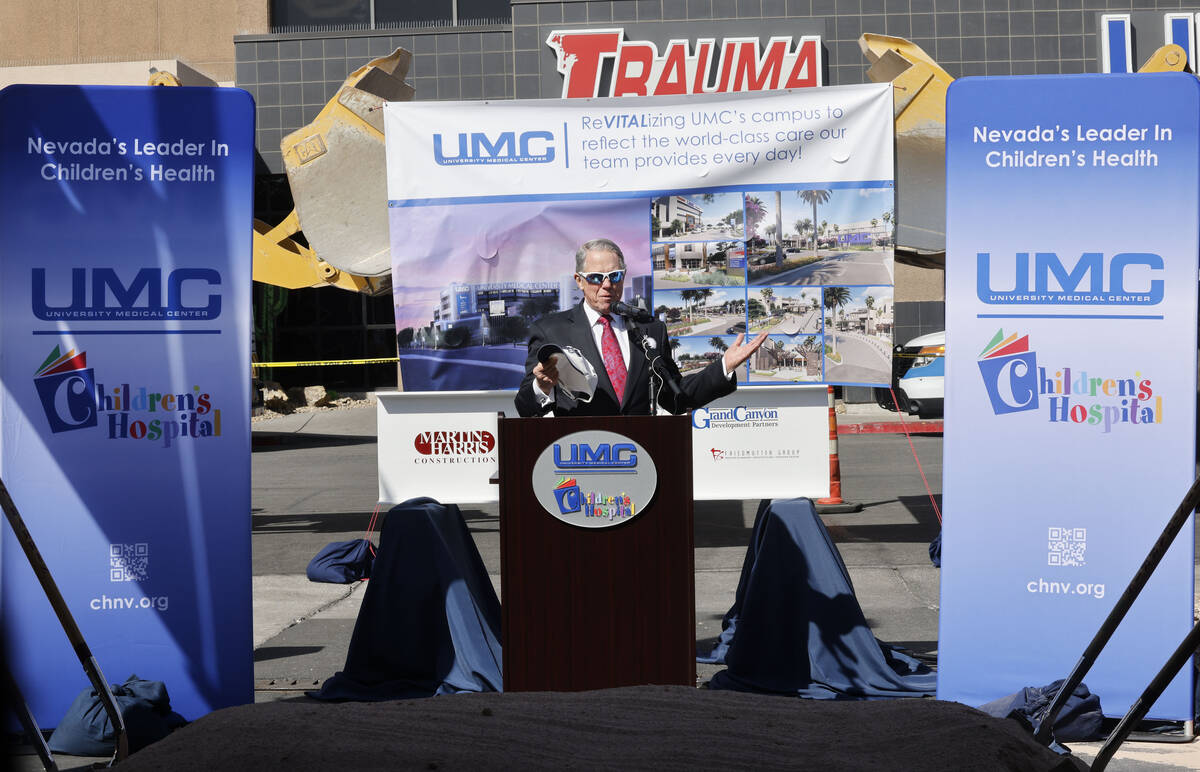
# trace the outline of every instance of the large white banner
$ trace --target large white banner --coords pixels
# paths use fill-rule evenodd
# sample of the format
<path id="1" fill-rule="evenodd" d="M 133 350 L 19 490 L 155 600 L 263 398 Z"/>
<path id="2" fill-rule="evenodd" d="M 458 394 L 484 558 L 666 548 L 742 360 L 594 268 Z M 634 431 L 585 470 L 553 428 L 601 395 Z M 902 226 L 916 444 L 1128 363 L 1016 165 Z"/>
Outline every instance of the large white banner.
<path id="1" fill-rule="evenodd" d="M 412 206 L 421 203 L 511 200 L 518 195 L 538 200 L 561 195 L 588 196 L 598 193 L 627 197 L 673 192 L 685 193 L 726 186 L 762 190 L 794 186 L 798 182 L 892 181 L 892 109 L 890 85 L 857 85 L 704 99 L 700 96 L 578 100 L 523 100 L 508 102 L 409 102 L 388 104 L 385 115 L 388 156 L 388 196 L 399 205 Z"/>
<path id="2" fill-rule="evenodd" d="M 396 321 L 404 391 L 516 389 L 523 374 L 529 325 L 544 314 L 569 308 L 580 300 L 572 258 L 579 245 L 598 236 L 615 241 L 627 257 L 626 301 L 641 298 L 666 325 L 682 372 L 701 368 L 727 348 L 738 334 L 766 331 L 772 336 L 739 373 L 739 384 L 888 384 L 891 373 L 894 207 L 891 88 L 881 84 L 759 93 L 614 99 L 388 103 L 385 118 Z"/>
<path id="3" fill-rule="evenodd" d="M 737 391 L 693 412 L 693 496 L 696 500 L 811 497 L 829 496 L 827 389 L 776 386 Z M 500 499 L 494 479 L 498 473 L 497 414 L 513 415 L 511 394 L 499 391 L 471 392 L 391 392 L 378 394 L 377 415 L 379 501 L 392 504 L 425 495 L 446 503 L 486 503 Z"/>
<path id="4" fill-rule="evenodd" d="M 964 79 L 950 87 L 947 135 L 947 338 L 943 548 L 938 697 L 974 705 L 1067 676 L 1195 478 L 1197 267 L 1200 200 L 1200 84 L 1193 75 L 1153 75 Z M 1193 537 L 1185 528 L 1085 681 L 1110 715 L 1122 715 L 1191 627 L 1193 611 Z M 1192 718 L 1191 668 L 1184 669 L 1149 713 L 1153 718 Z"/>

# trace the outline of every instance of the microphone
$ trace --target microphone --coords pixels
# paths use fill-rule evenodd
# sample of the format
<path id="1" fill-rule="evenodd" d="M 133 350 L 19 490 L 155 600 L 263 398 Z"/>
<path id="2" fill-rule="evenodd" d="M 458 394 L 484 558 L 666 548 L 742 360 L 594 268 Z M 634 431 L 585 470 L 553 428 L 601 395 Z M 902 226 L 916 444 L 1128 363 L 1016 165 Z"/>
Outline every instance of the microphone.
<path id="1" fill-rule="evenodd" d="M 610 309 L 615 313 L 630 319 L 636 322 L 649 322 L 654 321 L 654 317 L 649 310 L 639 306 L 635 306 L 627 304 L 621 301 L 615 301 Z"/>

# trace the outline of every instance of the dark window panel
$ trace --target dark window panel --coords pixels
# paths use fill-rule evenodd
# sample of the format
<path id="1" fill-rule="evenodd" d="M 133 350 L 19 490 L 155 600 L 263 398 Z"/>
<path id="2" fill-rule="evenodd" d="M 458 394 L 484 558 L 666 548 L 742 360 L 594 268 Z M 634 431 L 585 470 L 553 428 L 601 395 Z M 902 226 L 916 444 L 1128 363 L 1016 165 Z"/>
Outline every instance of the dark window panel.
<path id="1" fill-rule="evenodd" d="M 270 0 L 271 26 L 276 27 L 310 26 L 317 25 L 368 24 L 370 20 L 370 0 L 358 0 L 334 3 L 320 2 L 316 0 Z M 385 1 L 377 0 L 377 6 Z"/>
<path id="2" fill-rule="evenodd" d="M 375 22 L 377 27 L 389 24 L 428 21 L 442 21 L 449 22 L 452 17 L 452 5 L 451 0 L 423 0 L 423 2 L 411 2 L 407 0 L 375 0 Z"/>

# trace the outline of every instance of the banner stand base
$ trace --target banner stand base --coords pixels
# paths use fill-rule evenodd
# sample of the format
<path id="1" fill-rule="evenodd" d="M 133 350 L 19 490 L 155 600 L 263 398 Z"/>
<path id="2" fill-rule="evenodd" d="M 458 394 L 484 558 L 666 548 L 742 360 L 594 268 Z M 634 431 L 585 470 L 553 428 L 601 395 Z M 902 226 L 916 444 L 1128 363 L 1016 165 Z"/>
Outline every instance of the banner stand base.
<path id="1" fill-rule="evenodd" d="M 830 514 L 853 513 L 861 512 L 863 509 L 863 505 L 859 503 L 846 502 L 823 504 L 818 500 L 814 505 L 818 514 Z"/>

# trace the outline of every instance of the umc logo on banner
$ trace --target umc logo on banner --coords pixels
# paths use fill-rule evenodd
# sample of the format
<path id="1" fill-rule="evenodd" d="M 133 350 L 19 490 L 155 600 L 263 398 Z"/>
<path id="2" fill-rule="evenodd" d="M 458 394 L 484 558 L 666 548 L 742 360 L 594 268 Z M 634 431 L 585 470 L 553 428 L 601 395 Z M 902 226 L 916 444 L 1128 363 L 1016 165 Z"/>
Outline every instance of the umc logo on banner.
<path id="1" fill-rule="evenodd" d="M 457 133 L 455 155 L 448 155 L 442 134 L 433 134 L 433 147 L 435 163 L 444 166 L 494 164 L 540 164 L 553 162 L 555 158 L 554 133 L 542 129 L 522 132 L 507 131 L 492 135 L 485 132 Z"/>
<path id="2" fill-rule="evenodd" d="M 1161 278 L 1153 278 L 1164 270 L 1163 257 L 1152 253 L 1132 252 L 1120 253 L 1107 258 L 1101 252 L 1084 252 L 1077 260 L 1063 259 L 1053 252 L 1017 252 L 1012 262 L 1000 261 L 1001 289 L 993 288 L 992 253 L 977 252 L 977 296 L 982 302 L 990 304 L 1151 305 L 1162 303 L 1166 283 Z"/>
<path id="3" fill-rule="evenodd" d="M 34 383 L 52 434 L 98 426 L 98 411 L 95 395 L 95 380 L 93 370 L 86 365 L 86 353 L 72 350 L 60 356 L 60 349 L 56 347 L 35 373 Z"/>
<path id="4" fill-rule="evenodd" d="M 217 270 L 209 268 L 179 268 L 165 273 L 161 268 L 142 268 L 126 283 L 113 268 L 74 268 L 70 269 L 69 304 L 54 306 L 47 292 L 47 268 L 32 268 L 32 311 L 38 319 L 46 321 L 78 320 L 129 321 L 158 320 L 211 320 L 221 316 L 221 294 L 209 290 L 221 286 L 221 275 Z M 65 295 L 63 282 L 56 280 L 52 286 L 61 291 L 50 295 Z"/>
<path id="5" fill-rule="evenodd" d="M 982 352 L 978 363 L 982 378 L 994 413 L 998 415 L 1038 409 L 1039 384 L 1037 376 L 1036 353 L 1029 350 L 1028 335 L 1019 337 L 1014 333 L 1006 338 L 1000 329 Z"/>

